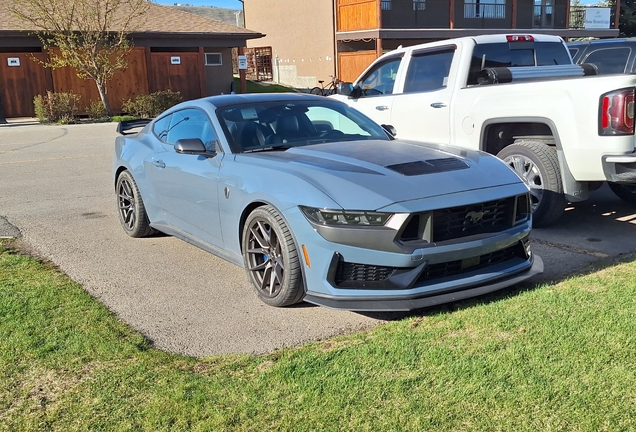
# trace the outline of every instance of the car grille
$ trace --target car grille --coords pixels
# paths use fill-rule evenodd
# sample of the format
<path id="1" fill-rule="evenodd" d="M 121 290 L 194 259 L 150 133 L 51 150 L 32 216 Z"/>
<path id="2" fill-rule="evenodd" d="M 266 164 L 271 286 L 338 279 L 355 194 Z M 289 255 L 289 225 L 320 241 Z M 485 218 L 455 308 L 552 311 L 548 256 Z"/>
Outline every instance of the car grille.
<path id="1" fill-rule="evenodd" d="M 479 256 L 466 259 L 428 265 L 415 282 L 415 286 L 420 286 L 437 279 L 456 276 L 466 273 L 484 269 L 517 258 L 527 260 L 525 249 L 522 242 L 518 242 L 514 245 L 501 250 Z M 334 280 L 336 288 L 379 289 L 400 289 L 387 281 L 393 274 L 413 269 L 366 265 L 364 264 L 346 262 L 342 260 L 338 262 Z"/>
<path id="2" fill-rule="evenodd" d="M 430 243 L 448 241 L 479 234 L 500 232 L 509 228 L 519 221 L 526 219 L 529 213 L 529 207 L 527 194 L 480 203 L 436 210 L 432 212 L 432 217 L 428 217 L 431 213 L 413 214 L 402 231 L 399 240 L 403 244 L 414 241 L 420 241 L 424 240 Z M 424 226 L 431 223 L 431 227 Z"/>
<path id="3" fill-rule="evenodd" d="M 527 259 L 525 251 L 521 242 L 519 242 L 511 247 L 470 259 L 464 260 L 457 260 L 444 263 L 428 265 L 418 279 L 417 283 L 425 282 L 436 279 L 452 276 L 460 275 L 463 273 L 479 270 L 502 263 L 515 258 Z"/>

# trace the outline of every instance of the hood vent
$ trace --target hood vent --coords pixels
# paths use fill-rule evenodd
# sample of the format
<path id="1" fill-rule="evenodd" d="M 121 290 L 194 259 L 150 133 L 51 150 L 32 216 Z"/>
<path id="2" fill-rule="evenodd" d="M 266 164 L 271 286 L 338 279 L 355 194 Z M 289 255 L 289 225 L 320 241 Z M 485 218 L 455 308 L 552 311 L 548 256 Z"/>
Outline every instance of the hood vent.
<path id="1" fill-rule="evenodd" d="M 451 171 L 469 168 L 469 165 L 457 158 L 452 157 L 450 158 L 433 159 L 425 161 L 416 161 L 385 166 L 387 168 L 406 176 L 412 176 L 436 173 Z"/>

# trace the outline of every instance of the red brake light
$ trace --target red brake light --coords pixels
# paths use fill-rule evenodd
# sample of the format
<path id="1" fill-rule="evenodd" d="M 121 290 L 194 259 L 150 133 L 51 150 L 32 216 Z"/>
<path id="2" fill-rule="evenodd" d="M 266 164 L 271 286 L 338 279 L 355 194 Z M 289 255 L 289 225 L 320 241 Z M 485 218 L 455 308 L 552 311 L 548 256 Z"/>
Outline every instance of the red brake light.
<path id="1" fill-rule="evenodd" d="M 507 35 L 506 37 L 508 42 L 534 42 L 534 37 L 531 35 Z"/>
<path id="2" fill-rule="evenodd" d="M 599 130 L 599 135 L 621 135 L 634 134 L 634 113 L 635 93 L 634 89 L 621 89 L 601 96 Z"/>

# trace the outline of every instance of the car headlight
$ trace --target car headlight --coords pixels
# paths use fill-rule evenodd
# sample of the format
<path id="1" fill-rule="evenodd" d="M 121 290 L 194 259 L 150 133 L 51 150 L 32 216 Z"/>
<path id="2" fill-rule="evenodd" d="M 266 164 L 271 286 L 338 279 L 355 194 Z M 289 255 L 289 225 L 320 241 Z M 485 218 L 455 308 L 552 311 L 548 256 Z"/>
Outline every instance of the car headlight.
<path id="1" fill-rule="evenodd" d="M 384 226 L 389 220 L 393 214 L 380 212 L 366 211 L 354 211 L 331 209 L 323 209 L 301 206 L 299 206 L 304 215 L 313 223 L 330 226 Z"/>

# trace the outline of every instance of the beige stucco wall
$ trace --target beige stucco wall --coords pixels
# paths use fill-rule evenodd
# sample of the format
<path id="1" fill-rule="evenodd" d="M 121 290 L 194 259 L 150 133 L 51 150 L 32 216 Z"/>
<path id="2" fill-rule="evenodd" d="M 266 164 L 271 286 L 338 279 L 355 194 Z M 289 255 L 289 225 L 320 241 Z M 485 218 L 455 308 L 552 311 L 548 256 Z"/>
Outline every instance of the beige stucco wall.
<path id="1" fill-rule="evenodd" d="M 330 81 L 330 75 L 336 75 L 333 21 L 333 0 L 244 0 L 244 7 L 246 28 L 265 34 L 264 38 L 247 41 L 248 47 L 271 46 L 273 51 L 273 65 L 274 82 L 301 88 L 310 88 L 318 85 L 318 80 Z"/>

